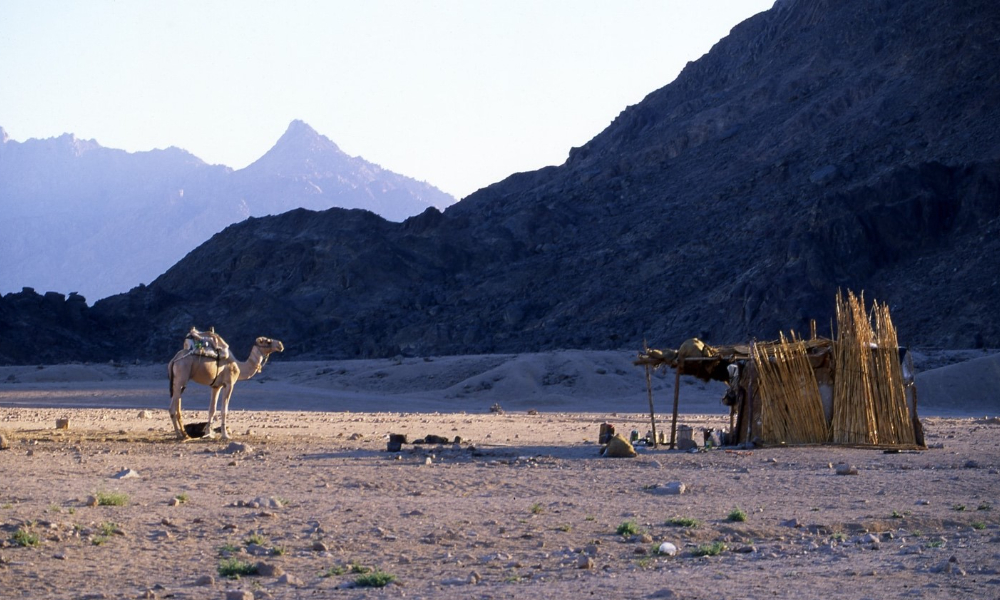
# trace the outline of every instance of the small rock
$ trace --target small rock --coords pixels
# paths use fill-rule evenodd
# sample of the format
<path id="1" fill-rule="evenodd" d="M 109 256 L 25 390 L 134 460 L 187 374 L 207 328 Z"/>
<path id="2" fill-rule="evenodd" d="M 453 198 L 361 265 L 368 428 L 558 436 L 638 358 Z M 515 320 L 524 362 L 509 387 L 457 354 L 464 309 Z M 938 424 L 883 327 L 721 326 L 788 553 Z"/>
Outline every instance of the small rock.
<path id="1" fill-rule="evenodd" d="M 53 558 L 59 560 L 67 560 L 67 556 L 64 552 L 60 552 L 53 555 Z"/>
<path id="2" fill-rule="evenodd" d="M 282 584 L 294 586 L 301 586 L 302 584 L 301 580 L 292 575 L 286 573 L 278 577 L 277 583 Z"/>
<path id="3" fill-rule="evenodd" d="M 659 554 L 667 556 L 674 556 L 677 554 L 678 550 L 677 546 L 672 543 L 668 542 L 664 542 L 659 546 L 658 551 Z"/>
<path id="4" fill-rule="evenodd" d="M 138 418 L 141 419 L 151 419 L 152 415 L 151 411 L 145 410 L 141 410 L 138 414 Z"/>
<path id="5" fill-rule="evenodd" d="M 253 543 L 246 545 L 246 552 L 253 556 L 267 556 L 271 554 L 270 548 Z M 261 563 L 262 566 L 265 563 Z"/>
<path id="6" fill-rule="evenodd" d="M 481 575 L 477 571 L 472 571 L 469 576 L 467 581 L 471 585 L 475 585 L 479 584 L 482 579 Z"/>
<path id="7" fill-rule="evenodd" d="M 254 600 L 254 595 L 251 591 L 241 590 L 226 590 L 226 600 Z"/>
<path id="8" fill-rule="evenodd" d="M 253 448 L 247 444 L 243 443 L 235 442 L 231 442 L 226 448 L 222 450 L 222 453 L 227 454 L 250 453 L 253 451 Z"/>
<path id="9" fill-rule="evenodd" d="M 427 465 L 431 465 L 433 462 L 431 457 L 429 456 L 425 458 L 425 460 L 424 464 Z"/>
<path id="10" fill-rule="evenodd" d="M 176 506 L 180 505 L 180 501 L 177 497 L 173 497 L 168 501 L 168 505 L 171 506 Z"/>
<path id="11" fill-rule="evenodd" d="M 971 460 L 966 461 L 964 465 L 964 468 L 971 469 L 976 469 L 980 468 L 980 464 L 978 461 L 969 459 Z"/>
<path id="12" fill-rule="evenodd" d="M 258 574 L 265 577 L 279 577 L 285 574 L 285 573 L 281 566 L 262 562 L 256 564 L 257 575 Z"/>
<path id="13" fill-rule="evenodd" d="M 836 470 L 836 475 L 858 475 L 858 470 L 855 466 L 843 463 L 837 465 Z"/>
<path id="14" fill-rule="evenodd" d="M 95 507 L 99 505 L 99 501 L 97 497 L 93 495 L 88 496 L 84 503 L 87 507 Z"/>
<path id="15" fill-rule="evenodd" d="M 318 552 L 325 552 L 329 550 L 328 545 L 321 541 L 315 541 L 312 546 L 312 550 Z"/>
<path id="16" fill-rule="evenodd" d="M 195 580 L 195 585 L 200 586 L 213 586 L 215 583 L 215 578 L 211 575 L 204 575 Z"/>
<path id="17" fill-rule="evenodd" d="M 589 570 L 594 568 L 595 563 L 593 559 L 589 556 L 585 555 L 581 555 L 577 562 L 577 568 Z"/>
<path id="18" fill-rule="evenodd" d="M 650 489 L 654 493 L 664 495 L 677 495 L 684 494 L 687 488 L 684 483 L 677 481 L 673 481 L 665 484 L 657 484 Z"/>
<path id="19" fill-rule="evenodd" d="M 916 504 L 919 505 L 930 505 L 930 501 L 925 499 L 919 499 L 921 500 L 917 500 Z"/>
<path id="20" fill-rule="evenodd" d="M 113 476 L 113 478 L 118 479 L 122 479 L 139 478 L 140 476 L 138 472 L 129 468 L 125 468 Z"/>

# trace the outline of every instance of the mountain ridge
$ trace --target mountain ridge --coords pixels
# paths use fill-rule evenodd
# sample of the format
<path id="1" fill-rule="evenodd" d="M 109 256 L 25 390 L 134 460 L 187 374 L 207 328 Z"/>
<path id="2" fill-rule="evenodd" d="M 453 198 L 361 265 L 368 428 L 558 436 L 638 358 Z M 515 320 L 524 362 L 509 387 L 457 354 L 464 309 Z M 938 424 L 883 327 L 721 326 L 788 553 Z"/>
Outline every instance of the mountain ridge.
<path id="1" fill-rule="evenodd" d="M 83 315 L 82 331 L 112 332 L 133 357 L 167 357 L 189 326 L 215 326 L 232 344 L 262 334 L 281 338 L 290 357 L 327 358 L 535 351 L 564 348 L 612 349 L 669 346 L 694 336 L 716 344 L 775 338 L 780 330 L 809 331 L 811 318 L 829 336 L 836 290 L 847 288 L 889 304 L 903 344 L 960 348 L 1000 346 L 1000 328 L 992 309 L 1000 302 L 1000 141 L 1000 5 L 985 0 L 837 2 L 799 0 L 783 3 L 742 23 L 673 81 L 622 112 L 605 130 L 571 153 L 563 165 L 512 175 L 450 206 L 391 223 L 347 210 L 295 211 L 233 225 L 185 257 L 146 287 L 101 301 Z M 26 305 L 41 299 L 24 295 L 7 304 Z M 0 341 L 0 356 L 15 357 Z"/>
<path id="2" fill-rule="evenodd" d="M 148 282 L 223 227 L 251 216 L 277 214 L 303 205 L 316 210 L 337 206 L 368 209 L 398 221 L 434 205 L 444 208 L 455 199 L 429 184 L 382 169 L 360 157 L 350 157 L 302 121 L 293 121 L 276 145 L 249 167 L 237 171 L 225 165 L 210 165 L 188 151 L 175 147 L 134 152 L 104 147 L 94 140 L 82 140 L 70 133 L 42 140 L 12 141 L 8 136 L 0 146 L 0 206 L 8 218 L 0 224 L 0 249 L 9 259 L 0 274 L 0 291 L 13 291 L 22 287 L 81 292 L 85 296 L 99 299 Z M 282 170 L 299 173 L 289 178 Z M 267 171 L 268 162 L 280 161 Z"/>

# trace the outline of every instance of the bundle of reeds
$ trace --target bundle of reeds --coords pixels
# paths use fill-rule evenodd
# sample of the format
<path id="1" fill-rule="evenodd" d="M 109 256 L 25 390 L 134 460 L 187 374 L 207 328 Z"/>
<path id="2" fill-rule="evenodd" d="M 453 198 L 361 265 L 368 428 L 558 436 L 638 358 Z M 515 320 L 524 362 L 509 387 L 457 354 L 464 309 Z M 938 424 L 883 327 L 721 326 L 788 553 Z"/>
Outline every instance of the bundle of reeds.
<path id="1" fill-rule="evenodd" d="M 849 291 L 846 298 L 838 291 L 836 302 L 837 336 L 834 345 L 834 400 L 832 426 L 832 438 L 835 444 L 886 444 L 915 443 L 912 425 L 908 427 L 909 417 L 898 354 L 898 340 L 886 306 L 874 302 L 872 318 L 866 313 L 864 298 Z"/>
<path id="2" fill-rule="evenodd" d="M 792 332 L 787 339 L 783 333 L 779 342 L 754 344 L 751 349 L 752 356 L 757 373 L 756 392 L 760 399 L 761 440 L 769 444 L 784 443 L 788 444 L 825 443 L 830 441 L 830 430 L 825 417 L 818 385 L 807 354 L 807 343 L 800 339 Z"/>

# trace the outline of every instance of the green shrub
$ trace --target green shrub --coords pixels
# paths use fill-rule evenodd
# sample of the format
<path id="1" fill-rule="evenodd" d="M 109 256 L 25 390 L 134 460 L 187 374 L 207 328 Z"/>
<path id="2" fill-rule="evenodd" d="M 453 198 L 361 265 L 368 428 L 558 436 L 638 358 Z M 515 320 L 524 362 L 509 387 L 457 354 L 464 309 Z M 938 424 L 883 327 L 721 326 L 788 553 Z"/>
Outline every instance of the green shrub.
<path id="1" fill-rule="evenodd" d="M 720 554 L 726 549 L 726 545 L 723 542 L 717 541 L 710 544 L 702 545 L 693 551 L 694 556 L 715 556 Z"/>
<path id="2" fill-rule="evenodd" d="M 129 503 L 129 498 L 128 494 L 121 492 L 98 492 L 96 495 L 98 506 L 125 506 Z"/>
<path id="3" fill-rule="evenodd" d="M 745 522 L 747 519 L 747 512 L 737 507 L 732 510 L 727 516 L 727 520 L 737 522 Z"/>
<path id="4" fill-rule="evenodd" d="M 383 587 L 395 581 L 396 577 L 393 575 L 377 569 L 369 573 L 361 575 L 355 579 L 355 584 L 360 587 Z"/>
<path id="5" fill-rule="evenodd" d="M 11 541 L 16 545 L 23 547 L 37 547 L 40 543 L 40 539 L 38 535 L 31 532 L 24 528 L 19 528 L 12 536 Z"/>
<path id="6" fill-rule="evenodd" d="M 637 534 L 641 531 L 637 523 L 633 520 L 628 520 L 621 523 L 616 530 L 617 534 L 624 536 L 628 536 Z"/>
<path id="7" fill-rule="evenodd" d="M 237 558 L 229 558 L 220 561 L 218 569 L 219 575 L 230 579 L 238 579 L 242 576 L 253 575 L 257 573 L 257 565 Z"/>
<path id="8" fill-rule="evenodd" d="M 680 517 L 675 517 L 667 520 L 666 524 L 674 526 L 683 527 L 693 528 L 698 527 L 700 523 L 696 519 L 692 518 Z"/>

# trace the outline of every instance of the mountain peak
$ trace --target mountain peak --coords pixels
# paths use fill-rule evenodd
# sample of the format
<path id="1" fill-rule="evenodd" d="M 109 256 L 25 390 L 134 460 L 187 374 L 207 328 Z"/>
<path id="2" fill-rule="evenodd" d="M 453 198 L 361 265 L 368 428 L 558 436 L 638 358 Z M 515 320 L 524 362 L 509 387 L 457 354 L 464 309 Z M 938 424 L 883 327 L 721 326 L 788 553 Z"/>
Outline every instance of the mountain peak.
<path id="1" fill-rule="evenodd" d="M 316 153 L 332 151 L 342 153 L 338 146 L 330 139 L 320 134 L 304 121 L 296 119 L 291 122 L 272 150 L 288 146 L 298 152 Z"/>
<path id="2" fill-rule="evenodd" d="M 5 143 L 9 140 L 9 136 L 5 129 L 1 126 L 0 127 L 0 144 Z"/>
<path id="3" fill-rule="evenodd" d="M 346 162 L 350 158 L 330 139 L 320 134 L 302 120 L 293 120 L 274 146 L 256 161 L 247 167 L 244 171 L 284 176 L 303 176 L 312 177 L 335 169 L 334 165 Z"/>

